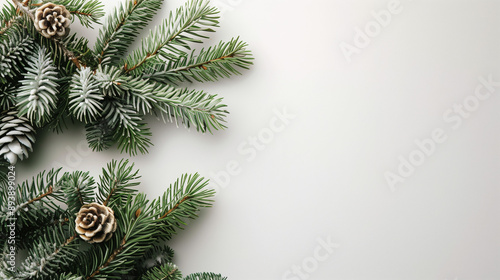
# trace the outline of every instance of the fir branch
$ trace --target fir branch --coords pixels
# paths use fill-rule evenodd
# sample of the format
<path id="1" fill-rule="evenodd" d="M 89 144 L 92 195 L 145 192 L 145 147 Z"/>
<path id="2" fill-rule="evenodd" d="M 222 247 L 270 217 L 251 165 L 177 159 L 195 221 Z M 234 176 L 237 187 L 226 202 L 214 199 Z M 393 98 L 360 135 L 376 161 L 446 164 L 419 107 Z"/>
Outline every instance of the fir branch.
<path id="1" fill-rule="evenodd" d="M 110 125 L 106 120 L 102 119 L 94 123 L 87 124 L 85 128 L 86 130 L 86 138 L 90 148 L 94 151 L 102 151 L 109 148 L 114 142 L 114 127 Z"/>
<path id="2" fill-rule="evenodd" d="M 54 207 L 53 199 L 54 200 L 62 201 L 61 194 L 57 185 L 58 181 L 58 175 L 61 169 L 52 169 L 47 172 L 41 172 L 36 176 L 32 178 L 30 184 L 30 181 L 26 181 L 19 185 L 17 189 L 17 204 L 14 212 L 18 212 L 19 210 L 27 207 L 32 204 L 36 202 L 40 203 L 49 209 Z"/>
<path id="3" fill-rule="evenodd" d="M 161 266 L 150 269 L 148 272 L 141 276 L 140 280 L 180 280 L 182 279 L 182 275 L 179 269 L 174 264 L 170 263 Z"/>
<path id="4" fill-rule="evenodd" d="M 215 195 L 213 190 L 203 189 L 208 185 L 208 181 L 196 174 L 192 175 L 185 174 L 172 185 L 168 189 L 159 199 L 153 201 L 152 204 L 155 209 L 155 215 L 161 224 L 161 231 L 158 231 L 158 239 L 169 239 L 178 229 L 182 229 L 186 219 L 193 219 L 197 217 L 197 212 L 203 207 L 210 207 L 213 201 L 211 198 Z"/>
<path id="5" fill-rule="evenodd" d="M 122 208 L 115 212 L 117 216 L 118 226 L 119 231 L 115 233 L 114 239 L 117 246 L 112 251 L 108 250 L 105 255 L 101 256 L 96 262 L 101 264 L 85 279 L 91 279 L 99 275 L 108 275 L 112 278 L 116 278 L 120 275 L 128 275 L 134 268 L 135 261 L 143 256 L 150 244 L 156 240 L 154 237 L 156 230 L 154 219 L 151 215 L 151 209 L 144 194 L 137 194 L 134 198 L 129 197 Z M 141 214 L 137 215 L 138 208 L 142 210 Z"/>
<path id="6" fill-rule="evenodd" d="M 137 72 L 149 61 L 158 62 L 157 55 L 166 59 L 171 59 L 172 54 L 179 54 L 179 48 L 185 49 L 189 49 L 189 43 L 200 43 L 200 38 L 207 38 L 202 32 L 214 32 L 213 27 L 218 27 L 218 10 L 214 7 L 209 6 L 209 2 L 205 0 L 189 0 L 185 5 L 177 9 L 174 15 L 172 12 L 169 17 L 159 26 L 152 31 L 148 37 L 143 40 L 140 48 L 126 58 L 123 67 L 126 73 L 133 72 Z"/>
<path id="7" fill-rule="evenodd" d="M 121 58 L 126 52 L 128 47 L 133 41 L 141 29 L 145 27 L 148 22 L 160 8 L 163 0 L 127 0 L 113 11 L 107 18 L 104 27 L 100 30 L 98 39 L 95 46 L 95 50 L 99 64 L 115 64 L 119 62 Z"/>
<path id="8" fill-rule="evenodd" d="M 157 245 L 154 245 L 144 253 L 142 257 L 136 263 L 136 272 L 140 275 L 144 274 L 148 270 L 152 268 L 157 267 L 169 263 L 173 262 L 174 253 L 173 249 L 165 245 L 161 246 Z"/>
<path id="9" fill-rule="evenodd" d="M 76 171 L 72 173 L 65 173 L 59 182 L 62 190 L 65 194 L 65 202 L 69 213 L 77 213 L 84 204 L 90 203 L 94 201 L 94 192 L 95 184 L 94 180 L 90 175 L 89 177 L 89 172 Z"/>
<path id="10" fill-rule="evenodd" d="M 233 74 L 239 75 L 241 74 L 236 68 L 248 69 L 252 62 L 252 58 L 249 50 L 246 50 L 247 44 L 236 38 L 227 43 L 221 42 L 216 46 L 207 48 L 207 50 L 203 49 L 196 55 L 194 50 L 190 55 L 183 55 L 176 60 L 172 59 L 165 64 L 158 64 L 152 67 L 143 78 L 150 78 L 156 82 L 169 83 L 175 83 L 188 81 L 191 82 L 194 80 L 199 82 L 208 81 L 215 81 L 220 78 L 229 77 Z"/>
<path id="11" fill-rule="evenodd" d="M 103 98 L 99 91 L 99 85 L 97 81 L 95 81 L 94 76 L 90 68 L 84 68 L 76 72 L 73 76 L 69 94 L 69 109 L 73 115 L 79 120 L 87 123 L 95 121 L 101 115 L 103 108 L 102 102 Z"/>
<path id="12" fill-rule="evenodd" d="M 28 57 L 28 64 L 25 70 L 24 79 L 20 81 L 21 85 L 17 95 L 17 105 L 20 116 L 26 116 L 34 125 L 41 126 L 51 118 L 53 112 L 56 108 L 58 91 L 57 76 L 56 68 L 52 63 L 50 55 L 44 47 L 36 46 L 34 54 Z"/>
<path id="13" fill-rule="evenodd" d="M 156 89 L 153 97 L 158 101 L 154 105 L 157 110 L 161 113 L 164 121 L 174 122 L 178 125 L 180 122 L 187 128 L 194 126 L 198 131 L 203 132 L 226 128 L 223 123 L 228 111 L 223 109 L 228 106 L 221 103 L 222 98 L 199 91 L 184 89 L 177 89 L 168 85 L 164 85 Z"/>
<path id="14" fill-rule="evenodd" d="M 107 165 L 107 169 L 103 168 L 102 173 L 104 173 L 100 177 L 100 182 L 98 186 L 97 200 L 102 204 L 111 208 L 114 204 L 121 205 L 126 202 L 128 196 L 138 192 L 133 188 L 139 184 L 135 180 L 139 179 L 138 172 L 133 170 L 134 164 L 129 165 L 129 160 L 122 160 L 118 162 L 114 160 Z"/>
<path id="15" fill-rule="evenodd" d="M 66 225 L 69 221 L 70 213 L 60 208 L 50 209 L 39 205 L 35 206 L 31 205 L 29 210 L 23 213 L 17 213 L 16 225 L 18 233 L 16 236 L 16 243 L 19 249 L 27 249 L 33 247 L 36 242 L 38 237 L 46 233 L 54 230 L 54 227 Z"/>
<path id="16" fill-rule="evenodd" d="M 0 83 L 0 111 L 4 111 L 9 110 L 14 108 L 15 104 L 15 97 L 17 93 L 17 84 L 13 82 L 8 82 L 6 83 Z"/>
<path id="17" fill-rule="evenodd" d="M 99 19 L 104 16 L 103 6 L 99 0 L 48 0 L 44 0 L 43 3 L 52 3 L 65 6 L 68 11 L 72 14 L 79 18 L 82 25 L 88 28 L 92 28 L 91 23 L 99 23 Z"/>
<path id="18" fill-rule="evenodd" d="M 116 67 L 107 65 L 103 67 L 100 64 L 97 70 L 96 69 L 95 79 L 99 82 L 101 91 L 104 96 L 114 97 L 119 98 L 127 104 L 132 106 L 137 113 L 148 114 L 152 108 L 152 105 L 155 101 L 153 97 L 154 85 L 145 80 L 138 77 L 133 77 L 125 75 L 121 69 Z"/>
<path id="19" fill-rule="evenodd" d="M 12 78 L 16 75 L 20 73 L 22 68 L 24 65 L 24 55 L 27 53 L 31 53 L 33 41 L 23 30 L 16 30 L 7 36 L 6 40 L 0 41 L 0 83 L 6 83 L 8 79 Z"/>
<path id="20" fill-rule="evenodd" d="M 26 277 L 32 279 L 36 279 L 48 277 L 59 274 L 58 271 L 69 267 L 72 262 L 76 257 L 78 253 L 78 243 L 74 240 L 78 240 L 76 234 L 68 236 L 67 230 L 64 227 L 60 226 L 52 231 L 40 237 L 40 239 L 36 246 L 29 250 L 29 257 L 22 263 L 18 273 L 18 277 Z"/>
<path id="21" fill-rule="evenodd" d="M 4 35 L 8 33 L 9 29 L 22 19 L 17 13 L 15 6 L 13 5 L 9 2 L 7 2 L 2 8 L 0 12 L 0 38 Z"/>
<path id="22" fill-rule="evenodd" d="M 118 147 L 122 152 L 125 151 L 132 155 L 136 155 L 138 151 L 144 154 L 152 143 L 150 139 L 151 133 L 149 129 L 139 114 L 135 110 L 135 108 L 128 104 L 124 104 L 118 99 L 108 100 L 105 106 L 103 116 L 114 128 L 115 126 L 114 142 L 118 142 Z"/>
<path id="23" fill-rule="evenodd" d="M 63 73 L 60 73 L 60 75 L 64 75 L 62 78 L 58 79 L 59 91 L 58 101 L 56 106 L 56 110 L 53 114 L 52 118 L 46 127 L 53 131 L 57 133 L 62 132 L 64 128 L 67 128 L 67 120 L 70 119 L 70 113 L 68 109 L 69 105 L 69 95 L 71 76 L 67 76 Z"/>
<path id="24" fill-rule="evenodd" d="M 183 280 L 227 280 L 227 277 L 224 277 L 219 274 L 209 273 L 194 273 L 185 277 Z"/>
<path id="25" fill-rule="evenodd" d="M 113 66 L 105 65 L 106 66 L 99 65 L 95 72 L 95 79 L 99 84 L 101 91 L 104 96 L 117 97 L 124 96 L 125 94 L 130 88 L 128 84 L 130 78 L 123 75 L 122 71 L 118 68 Z"/>

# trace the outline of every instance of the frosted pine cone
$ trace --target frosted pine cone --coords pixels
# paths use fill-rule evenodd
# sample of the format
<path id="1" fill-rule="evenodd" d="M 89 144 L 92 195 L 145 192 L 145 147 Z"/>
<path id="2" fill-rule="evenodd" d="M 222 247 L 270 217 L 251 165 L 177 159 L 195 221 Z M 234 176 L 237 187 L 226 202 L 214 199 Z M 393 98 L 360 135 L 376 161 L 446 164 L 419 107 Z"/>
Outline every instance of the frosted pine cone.
<path id="1" fill-rule="evenodd" d="M 90 203 L 92 204 L 83 205 L 77 215 L 75 222 L 76 224 L 75 229 L 82 239 L 90 243 L 98 243 L 109 240 L 112 236 L 116 229 L 116 220 L 114 216 L 114 211 L 109 207 L 96 203 Z"/>
<path id="2" fill-rule="evenodd" d="M 35 13 L 35 20 L 34 24 L 36 29 L 46 38 L 56 37 L 64 37 L 69 32 L 69 28 L 71 17 L 70 13 L 64 6 L 51 3 L 47 3 L 38 8 Z"/>
<path id="3" fill-rule="evenodd" d="M 32 152 L 32 145 L 35 141 L 34 130 L 30 124 L 28 119 L 23 117 L 18 117 L 18 111 L 8 111 L 0 120 L 0 156 L 2 156 L 12 165 L 16 164 L 18 158 L 22 160 L 28 157 L 28 151 Z"/>

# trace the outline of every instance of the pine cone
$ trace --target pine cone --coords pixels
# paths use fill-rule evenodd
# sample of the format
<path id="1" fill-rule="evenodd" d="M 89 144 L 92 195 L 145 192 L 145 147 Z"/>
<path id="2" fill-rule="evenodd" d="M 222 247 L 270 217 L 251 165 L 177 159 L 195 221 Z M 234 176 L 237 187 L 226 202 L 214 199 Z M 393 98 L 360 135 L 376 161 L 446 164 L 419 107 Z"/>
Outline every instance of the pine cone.
<path id="1" fill-rule="evenodd" d="M 28 151 L 32 152 L 32 145 L 35 141 L 33 128 L 30 124 L 28 119 L 24 117 L 18 117 L 18 111 L 8 111 L 0 120 L 0 156 L 2 156 L 12 165 L 16 164 L 18 158 L 21 160 L 28 157 Z"/>
<path id="2" fill-rule="evenodd" d="M 109 240 L 112 236 L 116 229 L 116 220 L 114 216 L 114 211 L 110 208 L 106 206 L 95 203 L 90 203 L 92 204 L 83 205 L 79 211 L 75 222 L 76 224 L 75 230 L 79 234 L 81 238 L 90 243 L 98 243 Z"/>
<path id="3" fill-rule="evenodd" d="M 52 37 L 64 37 L 69 32 L 69 28 L 71 18 L 71 14 L 64 6 L 51 3 L 47 3 L 38 8 L 35 13 L 35 20 L 34 24 L 36 29 L 45 37 L 50 39 Z"/>

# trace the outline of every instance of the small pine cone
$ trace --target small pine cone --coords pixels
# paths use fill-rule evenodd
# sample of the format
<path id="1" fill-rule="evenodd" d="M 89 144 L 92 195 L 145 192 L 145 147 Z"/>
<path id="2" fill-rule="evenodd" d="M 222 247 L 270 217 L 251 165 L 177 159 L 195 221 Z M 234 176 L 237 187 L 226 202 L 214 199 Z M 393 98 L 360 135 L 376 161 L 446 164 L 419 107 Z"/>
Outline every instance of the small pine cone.
<path id="1" fill-rule="evenodd" d="M 75 229 L 82 239 L 90 243 L 100 243 L 110 239 L 115 231 L 117 226 L 115 217 L 114 216 L 114 212 L 110 207 L 95 203 L 90 203 L 92 204 L 83 205 L 77 215 L 75 222 L 76 224 Z"/>
<path id="2" fill-rule="evenodd" d="M 28 119 L 24 117 L 18 117 L 18 111 L 8 111 L 0 120 L 0 156 L 2 156 L 12 165 L 16 164 L 18 158 L 22 160 L 28 157 L 28 151 L 32 152 L 32 145 L 35 141 L 34 130 L 30 124 Z"/>
<path id="3" fill-rule="evenodd" d="M 47 3 L 38 8 L 35 13 L 35 20 L 34 24 L 36 29 L 45 37 L 49 39 L 53 37 L 63 37 L 67 35 L 69 31 L 69 27 L 71 18 L 71 14 L 64 6 L 51 3 Z"/>

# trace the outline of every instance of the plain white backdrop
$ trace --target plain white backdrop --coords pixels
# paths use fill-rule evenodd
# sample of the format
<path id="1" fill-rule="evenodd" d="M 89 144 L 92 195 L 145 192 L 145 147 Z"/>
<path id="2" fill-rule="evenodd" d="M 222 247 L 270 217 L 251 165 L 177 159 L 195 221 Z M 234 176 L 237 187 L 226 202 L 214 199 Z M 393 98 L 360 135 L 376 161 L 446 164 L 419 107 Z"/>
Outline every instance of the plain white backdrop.
<path id="1" fill-rule="evenodd" d="M 218 193 L 214 207 L 203 212 L 169 243 L 176 251 L 175 261 L 184 274 L 201 271 L 214 271 L 235 280 L 300 279 L 341 280 L 383 279 L 475 280 L 500 279 L 500 84 L 500 0 L 468 1 L 315 0 L 309 1 L 219 0 L 211 1 L 223 11 L 220 27 L 203 46 L 208 46 L 238 36 L 248 43 L 255 57 L 255 65 L 243 75 L 215 83 L 193 84 L 189 86 L 223 96 L 230 112 L 227 130 L 205 135 L 150 118 L 154 145 L 148 154 L 131 158 L 142 176 L 140 189 L 154 199 L 181 174 L 197 172 L 211 179 Z M 61 166 L 66 170 L 88 170 L 97 178 L 102 167 L 112 159 L 129 158 L 114 149 L 99 153 L 88 152 L 82 126 L 72 126 L 63 134 L 40 134 L 30 161 L 18 165 L 19 176 L 26 178 L 43 169 Z M 169 11 L 183 4 L 184 0 L 168 0 L 149 28 L 158 25 Z M 99 28 L 87 31 L 75 24 L 72 30 L 89 37 L 93 46 Z M 111 11 L 118 1 L 106 0 L 105 11 Z"/>

